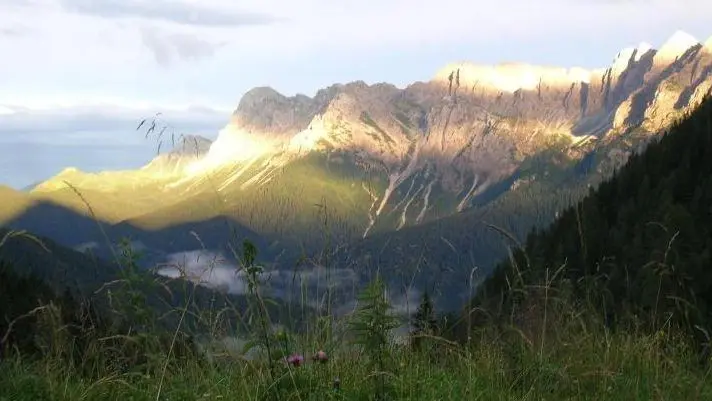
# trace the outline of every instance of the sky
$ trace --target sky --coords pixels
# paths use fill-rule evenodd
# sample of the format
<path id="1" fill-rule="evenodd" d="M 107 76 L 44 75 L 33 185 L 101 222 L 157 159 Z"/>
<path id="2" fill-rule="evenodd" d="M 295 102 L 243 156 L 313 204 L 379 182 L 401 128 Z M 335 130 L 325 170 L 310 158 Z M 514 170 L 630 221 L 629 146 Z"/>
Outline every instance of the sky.
<path id="1" fill-rule="evenodd" d="M 70 166 L 90 171 L 139 167 L 155 156 L 156 146 L 135 130 L 138 121 L 159 111 L 181 132 L 215 137 L 246 90 L 258 86 L 270 86 L 287 95 L 298 93 L 313 95 L 318 89 L 339 82 L 363 80 L 368 83 L 389 82 L 401 87 L 415 81 L 429 80 L 440 67 L 457 60 L 486 64 L 517 61 L 556 66 L 596 68 L 608 65 L 620 49 L 646 41 L 657 47 L 677 30 L 683 30 L 703 41 L 712 35 L 712 0 L 503 0 L 488 2 L 465 0 L 238 0 L 0 0 L 0 182 L 18 189 L 47 178 Z"/>

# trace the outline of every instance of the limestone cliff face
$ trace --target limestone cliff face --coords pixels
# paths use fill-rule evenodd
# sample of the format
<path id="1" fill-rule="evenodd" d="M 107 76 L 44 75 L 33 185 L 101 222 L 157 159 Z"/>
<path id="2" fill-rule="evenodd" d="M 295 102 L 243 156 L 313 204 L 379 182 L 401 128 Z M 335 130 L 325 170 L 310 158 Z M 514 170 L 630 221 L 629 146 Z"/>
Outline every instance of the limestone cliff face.
<path id="1" fill-rule="evenodd" d="M 413 84 L 404 89 L 385 84 L 368 85 L 363 82 L 335 85 L 319 91 L 313 99 L 302 95 L 286 97 L 269 88 L 255 88 L 243 97 L 231 123 L 221 135 L 240 137 L 231 143 L 253 141 L 270 145 L 259 147 L 253 157 L 269 154 L 289 154 L 291 159 L 311 151 L 355 155 L 359 166 L 382 173 L 387 181 L 383 193 L 372 194 L 376 201 L 371 211 L 373 221 L 386 211 L 408 214 L 407 207 L 419 208 L 407 220 L 417 223 L 426 218 L 435 195 L 449 197 L 455 211 L 466 208 L 472 198 L 493 184 L 511 175 L 526 159 L 546 150 L 554 149 L 572 160 L 634 127 L 651 134 L 658 132 L 685 111 L 697 104 L 712 85 L 712 46 L 700 44 L 688 35 L 678 32 L 657 51 L 645 43 L 621 51 L 607 68 L 595 70 L 555 68 L 516 63 L 488 66 L 460 63 L 448 65 L 436 73 L 432 80 Z"/>
<path id="2" fill-rule="evenodd" d="M 251 90 L 242 97 L 238 107 L 233 114 L 231 123 L 249 132 L 259 132 L 268 127 L 271 137 L 287 139 L 294 135 L 309 124 L 311 120 L 318 111 L 319 106 L 315 100 L 302 95 L 289 98 L 282 95 L 270 87 L 259 87 Z"/>
<path id="3" fill-rule="evenodd" d="M 466 209 L 476 196 L 519 170 L 525 161 L 544 152 L 556 153 L 558 162 L 577 160 L 587 153 L 635 131 L 638 138 L 653 135 L 698 103 L 712 89 L 712 38 L 704 44 L 679 31 L 657 50 L 645 43 L 621 51 L 607 68 L 593 70 L 546 67 L 518 63 L 484 66 L 467 63 L 456 63 L 445 66 L 429 81 L 415 83 L 403 89 L 384 83 L 369 85 L 361 81 L 330 86 L 317 92 L 314 97 L 299 95 L 287 97 L 268 87 L 255 88 L 243 96 L 229 123 L 220 133 L 216 141 L 195 160 L 188 162 L 171 162 L 176 156 L 155 160 L 141 171 L 170 171 L 184 174 L 165 186 L 196 188 L 207 172 L 220 170 L 218 190 L 225 191 L 239 181 L 241 189 L 269 184 L 270 180 L 294 163 L 315 152 L 326 156 L 328 160 L 348 160 L 353 170 L 361 174 L 362 180 L 380 179 L 380 186 L 354 185 L 366 192 L 371 202 L 364 236 L 388 214 L 389 223 L 398 228 Z M 620 152 L 610 151 L 610 157 L 618 159 Z"/>
<path id="4" fill-rule="evenodd" d="M 657 52 L 651 52 L 645 59 L 645 65 L 633 74 L 633 80 L 643 83 L 637 87 L 632 85 L 630 93 L 617 107 L 613 128 L 641 125 L 645 130 L 653 132 L 658 131 L 691 107 L 699 103 L 704 95 L 709 92 L 712 82 L 712 48 L 700 44 L 683 34 L 677 33 Z"/>

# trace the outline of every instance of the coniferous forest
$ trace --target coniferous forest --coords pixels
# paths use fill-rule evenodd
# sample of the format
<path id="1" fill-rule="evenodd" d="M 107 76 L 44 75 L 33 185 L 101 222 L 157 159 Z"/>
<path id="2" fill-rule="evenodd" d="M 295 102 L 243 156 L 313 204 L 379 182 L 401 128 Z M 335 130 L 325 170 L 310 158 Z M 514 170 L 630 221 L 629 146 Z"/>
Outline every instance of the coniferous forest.
<path id="1" fill-rule="evenodd" d="M 644 152 L 632 155 L 626 165 L 577 204 L 569 208 L 549 227 L 532 232 L 521 249 L 513 249 L 512 257 L 502 262 L 479 290 L 469 310 L 484 307 L 489 317 L 496 315 L 501 318 L 524 304 L 534 302 L 517 290 L 528 286 L 563 291 L 578 302 L 593 307 L 609 327 L 634 325 L 639 328 L 654 331 L 666 326 L 674 327 L 696 338 L 699 345 L 706 349 L 712 324 L 712 100 L 708 97 L 697 109 L 673 125 L 661 139 L 650 144 Z M 486 314 L 479 313 L 479 321 Z"/>

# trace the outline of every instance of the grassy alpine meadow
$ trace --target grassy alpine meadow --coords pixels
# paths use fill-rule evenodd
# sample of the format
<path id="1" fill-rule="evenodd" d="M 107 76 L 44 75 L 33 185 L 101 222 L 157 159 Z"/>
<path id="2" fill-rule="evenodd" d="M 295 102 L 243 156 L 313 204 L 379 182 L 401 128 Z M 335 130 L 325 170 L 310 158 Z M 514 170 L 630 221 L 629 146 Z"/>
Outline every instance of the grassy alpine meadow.
<path id="1" fill-rule="evenodd" d="M 0 368 L 0 400 L 211 400 L 215 399 L 352 400 L 387 399 L 428 400 L 708 400 L 712 395 L 707 373 L 690 366 L 689 357 L 683 351 L 663 352 L 655 339 L 622 335 L 609 338 L 580 338 L 542 356 L 528 349 L 504 349 L 502 344 L 481 343 L 469 350 L 459 349 L 439 350 L 435 356 L 409 350 L 388 348 L 380 357 L 393 359 L 393 367 L 385 373 L 370 369 L 368 359 L 361 354 L 335 349 L 327 362 L 310 361 L 301 365 L 280 363 L 272 373 L 265 362 L 233 360 L 219 365 L 209 365 L 197 360 L 185 360 L 165 371 L 159 366 L 146 366 L 147 372 L 108 372 L 102 377 L 91 379 L 83 378 L 77 368 L 60 359 L 48 357 L 36 360 L 7 356 Z M 379 389 L 379 377 L 389 386 Z"/>

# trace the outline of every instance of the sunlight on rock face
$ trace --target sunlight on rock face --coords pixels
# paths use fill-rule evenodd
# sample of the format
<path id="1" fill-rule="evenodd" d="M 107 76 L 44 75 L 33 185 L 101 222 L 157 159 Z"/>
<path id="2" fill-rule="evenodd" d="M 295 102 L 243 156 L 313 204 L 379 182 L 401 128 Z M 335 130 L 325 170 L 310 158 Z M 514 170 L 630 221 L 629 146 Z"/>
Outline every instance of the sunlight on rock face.
<path id="1" fill-rule="evenodd" d="M 637 47 L 629 47 L 620 51 L 614 60 L 611 69 L 618 75 L 628 68 L 631 62 L 637 62 L 641 60 L 641 58 L 649 52 L 654 50 L 651 44 L 642 41 Z"/>
<path id="2" fill-rule="evenodd" d="M 655 62 L 664 62 L 676 59 L 681 56 L 691 48 L 700 44 L 693 36 L 681 31 L 677 31 L 665 42 L 657 52 L 655 56 Z"/>
<path id="3" fill-rule="evenodd" d="M 308 152 L 316 148 L 319 140 L 329 136 L 325 129 L 321 116 L 316 116 L 308 128 L 298 133 L 290 141 L 289 146 L 289 150 L 301 153 L 302 152 Z"/>
<path id="4" fill-rule="evenodd" d="M 460 84 L 469 88 L 475 85 L 484 85 L 499 90 L 511 93 L 519 89 L 533 90 L 541 83 L 551 85 L 569 85 L 575 82 L 589 82 L 592 72 L 582 68 L 562 68 L 538 66 L 522 63 L 507 63 L 494 66 L 486 66 L 467 63 L 454 63 L 446 66 L 436 73 L 435 80 L 447 83 L 451 73 L 460 70 Z"/>
<path id="5" fill-rule="evenodd" d="M 712 52 L 712 35 L 711 37 L 707 39 L 703 45 L 703 46 L 707 51 Z"/>

